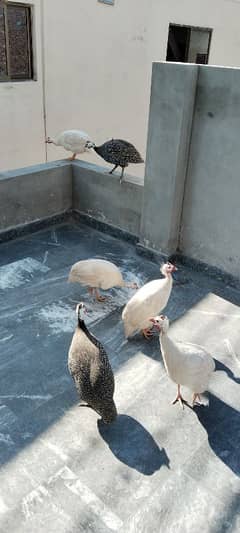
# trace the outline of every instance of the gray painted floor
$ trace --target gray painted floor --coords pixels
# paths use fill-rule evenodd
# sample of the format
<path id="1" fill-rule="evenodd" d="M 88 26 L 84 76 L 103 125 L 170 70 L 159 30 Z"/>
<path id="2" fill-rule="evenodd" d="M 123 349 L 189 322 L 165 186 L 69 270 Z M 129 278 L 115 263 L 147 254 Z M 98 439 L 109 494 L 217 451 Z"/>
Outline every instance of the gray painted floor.
<path id="1" fill-rule="evenodd" d="M 171 406 L 177 390 L 165 374 L 157 337 L 147 342 L 139 335 L 127 343 L 124 338 L 120 316 L 122 307 L 132 292 L 126 289 L 111 291 L 111 299 L 106 305 L 89 302 L 87 291 L 78 285 L 66 283 L 71 263 L 82 258 L 103 257 L 115 261 L 122 269 L 127 280 L 137 279 L 141 283 L 158 276 L 158 266 L 137 255 L 133 246 L 84 226 L 63 225 L 0 246 L 0 452 L 1 460 L 0 483 L 0 533 L 71 533 L 75 532 L 170 533 L 219 533 L 240 531 L 240 456 L 239 452 L 240 420 L 239 414 L 240 402 L 240 292 L 225 285 L 224 280 L 212 278 L 180 268 L 175 276 L 176 280 L 167 310 L 168 315 L 172 321 L 171 334 L 176 339 L 200 344 L 208 349 L 217 360 L 217 370 L 208 395 L 209 406 L 181 409 L 180 405 Z M 77 395 L 67 370 L 67 354 L 75 324 L 75 305 L 80 300 L 86 301 L 90 312 L 88 319 L 91 329 L 106 346 L 116 377 L 116 402 L 120 416 L 112 426 L 104 426 L 93 411 L 79 408 Z"/>

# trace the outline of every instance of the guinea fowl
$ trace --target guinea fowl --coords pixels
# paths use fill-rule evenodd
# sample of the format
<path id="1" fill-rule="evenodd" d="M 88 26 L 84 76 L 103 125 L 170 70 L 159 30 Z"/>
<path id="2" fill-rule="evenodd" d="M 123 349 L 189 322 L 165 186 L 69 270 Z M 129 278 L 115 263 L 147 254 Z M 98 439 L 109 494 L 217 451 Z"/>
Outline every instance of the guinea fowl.
<path id="1" fill-rule="evenodd" d="M 119 165 L 122 169 L 120 180 L 121 184 L 123 177 L 125 168 L 131 163 L 136 164 L 144 162 L 140 154 L 134 146 L 130 143 L 124 140 L 118 139 L 113 139 L 106 142 L 100 146 L 93 145 L 95 151 L 99 155 L 106 161 L 115 165 L 114 167 L 110 172 L 111 175 L 116 169 Z"/>
<path id="2" fill-rule="evenodd" d="M 83 406 L 89 407 L 96 411 L 102 418 L 103 422 L 110 423 L 114 421 L 117 415 L 116 407 L 113 399 L 114 391 L 114 377 L 108 357 L 103 346 L 89 331 L 83 319 L 83 314 L 86 310 L 84 303 L 79 303 L 76 308 L 78 320 L 78 325 L 73 336 L 68 355 L 68 365 L 69 371 L 75 383 L 76 389 L 80 396 L 81 401 L 87 402 Z"/>
<path id="3" fill-rule="evenodd" d="M 162 311 L 166 306 L 171 293 L 173 280 L 172 279 L 172 273 L 178 269 L 168 261 L 167 263 L 163 264 L 160 270 L 164 277 L 163 279 L 152 280 L 144 285 L 134 294 L 125 307 L 122 314 L 122 318 L 124 322 L 125 335 L 128 337 L 132 335 L 137 331 L 141 330 L 146 339 L 152 335 L 151 329 L 154 327 L 148 318 L 156 315 Z"/>
<path id="4" fill-rule="evenodd" d="M 55 139 L 51 139 L 49 136 L 46 141 L 47 144 L 53 144 L 57 146 L 62 146 L 65 150 L 70 151 L 74 154 L 68 159 L 74 160 L 77 154 L 81 154 L 90 150 L 93 146 L 93 144 L 88 135 L 88 134 L 83 131 L 77 130 L 66 130 L 59 134 Z"/>
<path id="5" fill-rule="evenodd" d="M 187 403 L 182 397 L 180 389 L 181 385 L 185 386 L 193 392 L 193 406 L 197 398 L 200 400 L 200 394 L 207 390 L 210 378 L 215 369 L 215 364 L 213 359 L 210 354 L 201 347 L 197 345 L 184 343 L 178 343 L 174 341 L 168 336 L 169 322 L 168 317 L 161 315 L 151 318 L 153 324 L 159 332 L 159 337 L 160 345 L 165 367 L 168 375 L 178 386 L 178 391 L 177 396 L 173 403 L 174 405 L 178 400 L 182 404 Z"/>
<path id="6" fill-rule="evenodd" d="M 76 263 L 72 266 L 69 276 L 68 281 L 73 282 L 77 282 L 88 287 L 90 294 L 94 294 L 97 301 L 103 301 L 107 298 L 99 294 L 99 288 L 106 290 L 115 286 L 133 288 L 138 289 L 137 283 L 131 283 L 125 282 L 119 269 L 115 264 L 106 260 L 98 259 L 89 259 L 87 260 L 83 260 Z"/>

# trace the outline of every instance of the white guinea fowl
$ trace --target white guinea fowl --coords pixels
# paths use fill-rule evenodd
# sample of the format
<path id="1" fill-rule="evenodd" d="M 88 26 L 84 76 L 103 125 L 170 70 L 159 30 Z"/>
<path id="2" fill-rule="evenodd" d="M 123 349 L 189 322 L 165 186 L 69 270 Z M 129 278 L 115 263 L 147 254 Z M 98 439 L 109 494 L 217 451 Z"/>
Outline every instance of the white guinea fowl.
<path id="1" fill-rule="evenodd" d="M 133 288 L 137 289 L 138 287 L 137 283 L 129 283 L 124 281 L 120 270 L 116 265 L 109 261 L 101 259 L 90 259 L 86 260 L 82 260 L 74 264 L 71 269 L 69 276 L 68 281 L 73 282 L 77 282 L 82 285 L 87 286 L 90 293 L 95 295 L 96 299 L 103 302 L 106 298 L 100 295 L 98 289 L 106 290 L 116 286 Z"/>
<path id="2" fill-rule="evenodd" d="M 169 262 L 163 264 L 160 270 L 164 277 L 163 279 L 152 280 L 141 287 L 129 301 L 125 307 L 122 314 L 122 318 L 124 322 L 124 326 L 125 334 L 127 338 L 138 331 L 142 330 L 143 335 L 147 338 L 152 335 L 151 330 L 153 326 L 149 319 L 153 316 L 159 314 L 166 306 L 171 293 L 173 280 L 172 279 L 172 274 L 177 268 Z"/>
<path id="3" fill-rule="evenodd" d="M 173 341 L 168 335 L 169 321 L 166 316 L 162 315 L 151 318 L 151 321 L 159 331 L 159 340 L 165 368 L 168 375 L 178 386 L 178 391 L 177 396 L 174 402 L 180 401 L 181 404 L 186 403 L 181 394 L 180 389 L 181 385 L 185 386 L 193 392 L 193 406 L 197 398 L 200 400 L 200 394 L 207 390 L 210 378 L 215 369 L 215 364 L 213 359 L 210 354 L 201 347 L 197 345 Z"/>
<path id="4" fill-rule="evenodd" d="M 88 134 L 83 131 L 79 130 L 67 130 L 60 133 L 55 139 L 47 138 L 46 143 L 51 144 L 58 146 L 62 146 L 66 151 L 71 151 L 73 155 L 68 159 L 74 160 L 77 154 L 81 154 L 88 151 L 92 148 L 93 144 Z"/>

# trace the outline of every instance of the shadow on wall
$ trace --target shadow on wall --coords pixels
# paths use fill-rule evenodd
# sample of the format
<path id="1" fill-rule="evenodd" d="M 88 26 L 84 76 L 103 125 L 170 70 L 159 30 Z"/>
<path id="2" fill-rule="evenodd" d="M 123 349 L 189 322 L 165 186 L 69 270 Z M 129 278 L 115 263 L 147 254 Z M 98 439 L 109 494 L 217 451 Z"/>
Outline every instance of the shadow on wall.
<path id="1" fill-rule="evenodd" d="M 133 418 L 127 415 L 120 414 L 115 422 L 111 426 L 107 426 L 100 420 L 98 420 L 98 429 L 101 436 L 117 459 L 128 466 L 147 476 L 152 475 L 164 465 L 169 469 L 169 459 L 164 449 L 160 449 L 150 433 L 138 422 Z"/>

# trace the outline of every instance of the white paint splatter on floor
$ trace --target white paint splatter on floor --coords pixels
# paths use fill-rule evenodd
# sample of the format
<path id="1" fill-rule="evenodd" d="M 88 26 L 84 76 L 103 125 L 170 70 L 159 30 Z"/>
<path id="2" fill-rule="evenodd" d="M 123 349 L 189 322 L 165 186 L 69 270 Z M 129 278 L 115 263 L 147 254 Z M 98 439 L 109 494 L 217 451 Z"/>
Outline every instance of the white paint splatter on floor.
<path id="1" fill-rule="evenodd" d="M 13 338 L 13 334 L 12 334 L 8 336 L 3 338 L 0 338 L 0 343 L 2 343 L 6 342 L 11 339 Z"/>
<path id="2" fill-rule="evenodd" d="M 43 400 L 47 401 L 53 398 L 51 394 L 41 395 L 35 395 L 19 394 L 15 394 L 13 395 L 0 395 L 0 400 L 5 399 L 11 399 L 9 400 L 16 399 L 26 399 L 34 401 L 39 400 Z"/>
<path id="3" fill-rule="evenodd" d="M 76 326 L 76 315 L 73 308 L 69 305 L 59 301 L 59 302 L 51 304 L 41 309 L 38 314 L 39 318 L 46 322 L 54 334 L 59 334 L 73 332 Z"/>
<path id="4" fill-rule="evenodd" d="M 42 264 L 45 265 L 47 261 L 49 252 L 47 251 L 45 251 L 44 258 Z"/>
<path id="5" fill-rule="evenodd" d="M 14 443 L 10 435 L 6 434 L 0 433 L 0 443 L 3 443 L 7 445 L 8 446 L 14 446 Z"/>
<path id="6" fill-rule="evenodd" d="M 45 273 L 51 270 L 46 266 L 38 261 L 30 257 L 28 257 L 21 260 L 0 267 L 0 289 L 4 290 L 11 288 L 15 288 L 31 280 L 36 272 L 40 272 Z"/>
<path id="7" fill-rule="evenodd" d="M 101 320 L 117 309 L 125 305 L 131 296 L 136 292 L 135 289 L 123 288 L 115 288 L 110 291 L 102 291 L 102 294 L 106 295 L 107 299 L 102 303 L 96 302 L 92 299 L 89 299 L 88 293 L 83 300 L 86 304 L 88 314 L 86 316 L 86 324 L 88 326 Z M 42 308 L 38 313 L 38 317 L 48 324 L 49 327 L 54 334 L 70 333 L 74 331 L 76 327 L 76 316 L 75 311 L 76 303 L 72 306 L 61 300 L 60 301 L 50 304 Z M 132 282 L 136 281 L 140 287 L 143 281 L 127 271 L 124 279 L 128 282 Z"/>

